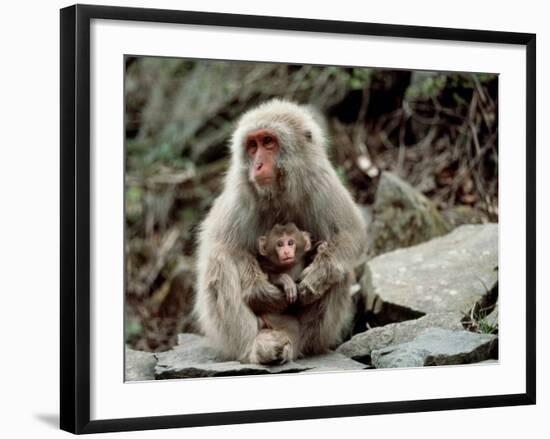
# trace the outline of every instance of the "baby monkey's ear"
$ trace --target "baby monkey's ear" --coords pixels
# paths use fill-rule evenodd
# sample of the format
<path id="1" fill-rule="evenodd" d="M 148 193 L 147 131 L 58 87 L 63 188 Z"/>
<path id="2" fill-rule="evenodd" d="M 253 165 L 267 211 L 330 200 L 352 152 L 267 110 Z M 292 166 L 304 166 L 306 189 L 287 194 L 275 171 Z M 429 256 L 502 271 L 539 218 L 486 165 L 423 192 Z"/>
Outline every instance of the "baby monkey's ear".
<path id="1" fill-rule="evenodd" d="M 266 249 L 267 241 L 267 237 L 265 236 L 260 236 L 258 240 L 259 253 L 263 256 L 267 256 L 267 247 Z"/>
<path id="2" fill-rule="evenodd" d="M 304 252 L 306 252 L 310 250 L 312 245 L 311 244 L 311 237 L 309 233 L 304 231 L 303 230 L 302 234 L 304 241 Z"/>

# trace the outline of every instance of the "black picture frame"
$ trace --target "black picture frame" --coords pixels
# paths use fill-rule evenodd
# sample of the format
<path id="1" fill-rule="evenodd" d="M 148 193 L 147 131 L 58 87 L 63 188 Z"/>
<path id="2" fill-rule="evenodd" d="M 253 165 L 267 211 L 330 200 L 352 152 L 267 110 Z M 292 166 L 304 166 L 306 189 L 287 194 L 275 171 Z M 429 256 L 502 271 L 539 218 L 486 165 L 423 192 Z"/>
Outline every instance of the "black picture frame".
<path id="1" fill-rule="evenodd" d="M 61 106 L 60 118 L 61 146 L 61 218 L 60 225 L 61 243 L 61 279 L 60 428 L 76 434 L 166 428 L 356 416 L 536 404 L 536 316 L 535 311 L 536 219 L 535 156 L 536 122 L 536 38 L 535 34 L 321 20 L 136 8 L 75 5 L 60 10 L 60 72 Z M 94 19 L 119 20 L 298 31 L 471 42 L 480 42 L 526 46 L 526 148 L 527 167 L 526 220 L 526 359 L 525 393 L 503 395 L 292 408 L 215 413 L 187 414 L 119 419 L 90 420 L 90 159 L 90 22 Z"/>

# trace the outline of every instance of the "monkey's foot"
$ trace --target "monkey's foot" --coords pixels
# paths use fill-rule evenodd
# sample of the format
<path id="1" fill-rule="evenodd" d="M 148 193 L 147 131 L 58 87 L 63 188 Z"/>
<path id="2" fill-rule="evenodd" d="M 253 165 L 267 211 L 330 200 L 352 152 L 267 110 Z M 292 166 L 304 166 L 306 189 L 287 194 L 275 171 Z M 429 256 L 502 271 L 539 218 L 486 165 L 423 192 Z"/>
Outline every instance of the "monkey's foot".
<path id="1" fill-rule="evenodd" d="M 288 336 L 284 331 L 267 329 L 260 331 L 253 343 L 252 351 L 250 355 L 250 360 L 252 363 L 265 364 L 283 364 L 289 361 L 293 358 L 294 351 L 291 341 Z"/>

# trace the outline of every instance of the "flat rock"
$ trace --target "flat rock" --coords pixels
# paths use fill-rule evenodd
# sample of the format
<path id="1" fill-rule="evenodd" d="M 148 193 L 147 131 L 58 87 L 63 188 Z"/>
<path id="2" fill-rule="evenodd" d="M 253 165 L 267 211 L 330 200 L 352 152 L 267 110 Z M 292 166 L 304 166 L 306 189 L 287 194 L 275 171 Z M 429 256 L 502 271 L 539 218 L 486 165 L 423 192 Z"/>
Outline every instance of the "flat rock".
<path id="1" fill-rule="evenodd" d="M 398 250 L 376 257 L 368 262 L 361 280 L 361 288 L 366 297 L 366 311 L 375 314 L 389 314 L 389 322 L 409 319 L 432 313 L 456 311 L 468 313 L 475 304 L 488 295 L 498 282 L 498 224 L 486 224 L 484 225 L 463 225 L 446 235 L 412 247 Z"/>
<path id="2" fill-rule="evenodd" d="M 155 354 L 150 352 L 138 351 L 125 347 L 125 381 L 137 381 L 154 380 L 154 370 L 156 363 Z"/>
<path id="3" fill-rule="evenodd" d="M 246 364 L 235 361 L 223 361 L 219 359 L 215 352 L 208 344 L 206 338 L 193 334 L 179 334 L 179 344 L 172 350 L 156 354 L 158 361 L 155 368 L 155 379 L 191 378 L 219 376 L 230 376 L 268 374 L 312 372 L 335 370 L 356 370 L 365 369 L 366 366 L 343 355 L 335 352 L 304 358 L 278 366 L 267 366 L 255 364 Z"/>
<path id="4" fill-rule="evenodd" d="M 414 367 L 429 366 L 467 364 L 498 358 L 498 337 L 494 335 L 476 333 L 465 331 L 454 331 L 438 328 L 431 328 L 424 331 L 412 341 L 396 345 L 389 346 L 378 350 L 373 350 L 371 354 L 373 365 L 378 368 Z"/>
<path id="5" fill-rule="evenodd" d="M 429 314 L 423 317 L 398 323 L 389 324 L 381 327 L 377 327 L 358 334 L 354 336 L 349 340 L 338 347 L 335 351 L 352 359 L 367 364 L 371 364 L 371 351 L 392 345 L 404 343 L 413 340 L 422 332 L 426 329 L 434 327 L 452 330 L 462 330 L 463 326 L 461 322 L 462 314 L 458 312 L 448 312 L 444 313 Z"/>
<path id="6" fill-rule="evenodd" d="M 391 172 L 383 172 L 380 178 L 373 207 L 372 221 L 369 227 L 369 256 L 376 256 L 399 248 L 408 247 L 447 233 L 451 228 L 430 200 L 408 183 Z"/>

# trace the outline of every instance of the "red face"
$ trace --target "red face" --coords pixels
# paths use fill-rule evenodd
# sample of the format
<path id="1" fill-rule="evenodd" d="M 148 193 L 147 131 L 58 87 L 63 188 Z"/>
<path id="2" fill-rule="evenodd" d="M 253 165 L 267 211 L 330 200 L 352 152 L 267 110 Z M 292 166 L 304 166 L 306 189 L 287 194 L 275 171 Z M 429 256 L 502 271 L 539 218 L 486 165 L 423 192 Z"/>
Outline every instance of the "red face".
<path id="1" fill-rule="evenodd" d="M 249 133 L 246 139 L 246 151 L 252 162 L 249 173 L 251 179 L 261 186 L 269 186 L 276 180 L 277 174 L 274 157 L 279 149 L 279 145 L 276 136 L 270 131 L 266 129 L 261 129 L 256 131 Z"/>
<path id="2" fill-rule="evenodd" d="M 276 242 L 275 248 L 277 252 L 279 263 L 282 265 L 286 265 L 294 263 L 295 259 L 296 249 L 296 241 L 293 236 L 290 236 L 285 233 Z"/>

